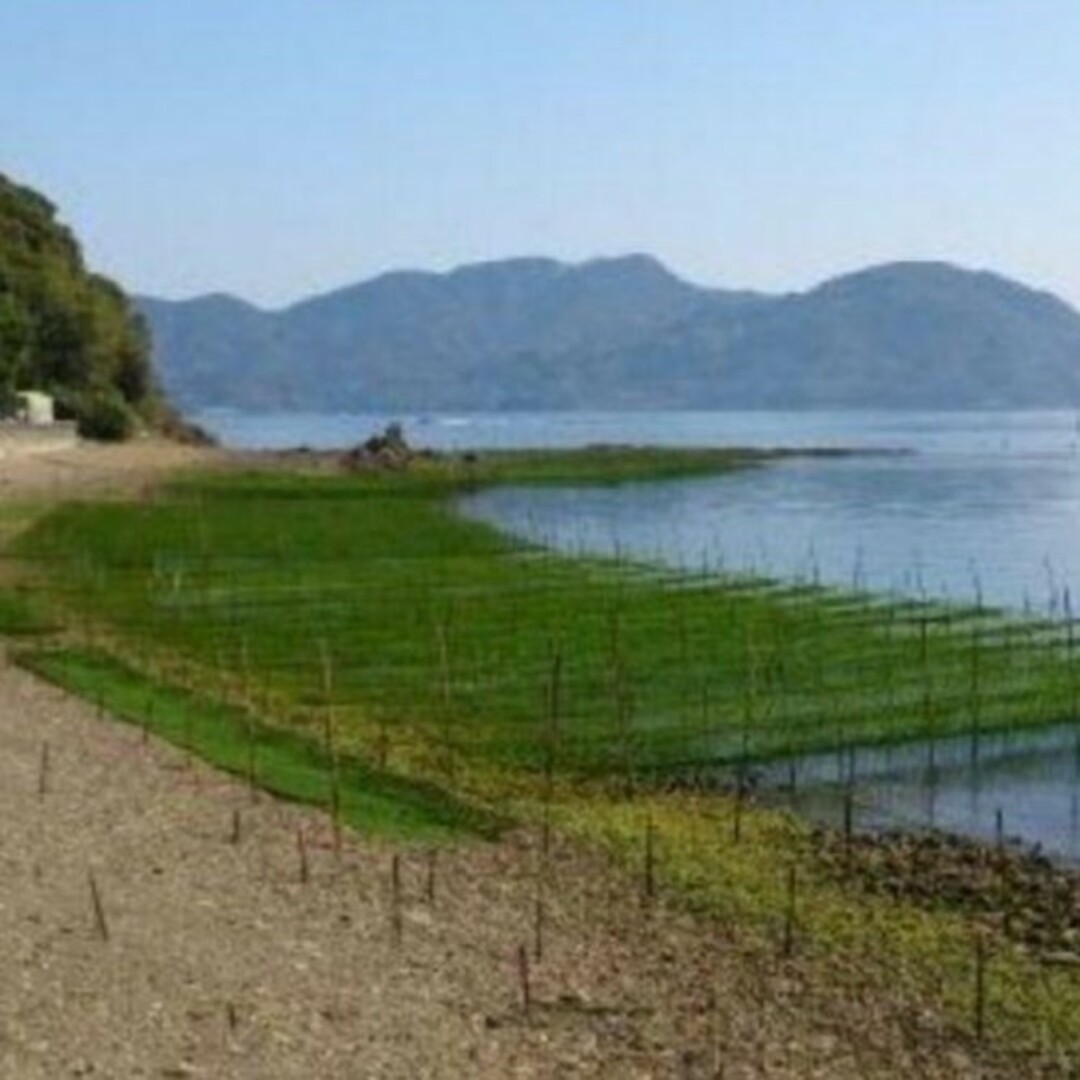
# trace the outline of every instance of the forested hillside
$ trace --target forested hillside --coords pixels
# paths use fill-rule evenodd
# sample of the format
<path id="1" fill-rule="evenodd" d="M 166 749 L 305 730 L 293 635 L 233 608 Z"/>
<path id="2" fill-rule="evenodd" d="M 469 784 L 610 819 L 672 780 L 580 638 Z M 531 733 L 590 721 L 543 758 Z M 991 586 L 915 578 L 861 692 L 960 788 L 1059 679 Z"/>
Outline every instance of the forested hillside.
<path id="1" fill-rule="evenodd" d="M 142 422 L 158 423 L 168 415 L 151 373 L 149 331 L 118 285 L 86 267 L 79 244 L 72 231 L 58 220 L 56 208 L 43 195 L 0 174 L 0 416 L 11 411 L 16 390 L 37 389 L 54 394 L 60 415 L 78 420 L 83 435 L 121 439 Z"/>
<path id="2" fill-rule="evenodd" d="M 891 263 L 833 279 L 806 292 L 775 296 L 703 288 L 681 280 L 654 259 L 640 255 L 568 266 L 548 259 L 520 259 L 464 267 L 447 274 L 400 271 L 269 312 L 222 294 L 181 302 L 140 299 L 154 332 L 156 359 L 172 399 L 189 408 L 218 405 L 251 410 L 291 409 L 381 411 L 536 409 L 765 408 L 1080 408 L 1080 314 L 1058 299 L 997 275 L 932 262 Z"/>

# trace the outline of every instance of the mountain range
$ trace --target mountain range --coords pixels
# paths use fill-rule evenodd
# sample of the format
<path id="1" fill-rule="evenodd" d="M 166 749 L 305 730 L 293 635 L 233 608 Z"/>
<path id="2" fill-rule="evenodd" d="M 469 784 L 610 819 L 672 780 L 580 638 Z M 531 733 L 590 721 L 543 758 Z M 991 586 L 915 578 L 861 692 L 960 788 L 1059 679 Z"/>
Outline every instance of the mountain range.
<path id="1" fill-rule="evenodd" d="M 804 292 L 777 295 L 706 288 L 684 281 L 649 255 L 632 255 L 571 265 L 538 257 L 468 265 L 446 273 L 411 271 L 390 273 L 271 311 L 221 293 L 179 302 L 143 297 L 136 302 L 152 329 L 158 373 L 173 402 L 185 410 L 221 406 L 248 410 L 409 411 L 607 408 L 1031 408 L 1080 406 L 1080 315 L 1062 300 L 996 274 L 935 262 L 890 263 L 837 277 Z"/>

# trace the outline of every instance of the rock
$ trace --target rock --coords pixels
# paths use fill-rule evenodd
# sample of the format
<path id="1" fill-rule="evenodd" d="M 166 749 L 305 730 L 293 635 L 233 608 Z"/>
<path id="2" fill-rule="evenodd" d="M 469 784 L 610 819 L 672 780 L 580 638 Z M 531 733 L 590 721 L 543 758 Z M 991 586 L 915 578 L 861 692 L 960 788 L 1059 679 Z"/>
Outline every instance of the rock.
<path id="1" fill-rule="evenodd" d="M 1034 955 L 1054 956 L 1053 962 L 1080 965 L 1080 874 L 1059 867 L 1042 853 L 1015 846 L 1000 850 L 959 837 L 934 832 L 920 833 L 884 832 L 846 838 L 839 832 L 819 828 L 811 835 L 823 869 L 848 881 L 858 882 L 867 892 L 882 893 L 926 907 L 949 907 L 985 921 L 1018 944 L 1028 947 Z"/>
<path id="2" fill-rule="evenodd" d="M 387 425 L 382 434 L 374 435 L 344 454 L 343 463 L 349 469 L 380 468 L 394 470 L 405 469 L 417 454 L 407 443 L 401 425 L 395 422 Z M 420 456 L 429 457 L 431 453 L 423 452 Z"/>

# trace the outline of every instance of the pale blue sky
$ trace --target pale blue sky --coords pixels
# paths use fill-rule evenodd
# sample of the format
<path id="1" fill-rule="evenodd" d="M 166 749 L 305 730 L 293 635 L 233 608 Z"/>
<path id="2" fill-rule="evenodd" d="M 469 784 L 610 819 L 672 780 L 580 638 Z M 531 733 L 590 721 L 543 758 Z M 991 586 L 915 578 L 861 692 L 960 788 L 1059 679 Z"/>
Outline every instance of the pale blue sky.
<path id="1" fill-rule="evenodd" d="M 680 273 L 700 282 L 780 290 L 806 287 L 831 274 L 890 258 L 941 258 L 1000 270 L 1080 302 L 1080 5 L 1074 0 L 223 0 L 0 0 L 0 170 L 46 191 L 81 235 L 93 263 L 134 290 L 176 297 L 223 289 L 272 305 L 399 266 L 445 268 L 467 261 L 533 253 L 572 259 L 637 250 L 653 252 Z"/>

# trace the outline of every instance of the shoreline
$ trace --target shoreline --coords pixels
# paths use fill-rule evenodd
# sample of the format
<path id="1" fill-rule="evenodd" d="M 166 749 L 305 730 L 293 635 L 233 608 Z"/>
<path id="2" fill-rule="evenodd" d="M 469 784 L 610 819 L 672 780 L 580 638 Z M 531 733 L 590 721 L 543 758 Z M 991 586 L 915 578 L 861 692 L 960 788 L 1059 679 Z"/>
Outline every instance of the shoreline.
<path id="1" fill-rule="evenodd" d="M 1017 1063 L 1023 1061 L 1026 1067 L 1036 1068 L 1035 1059 L 1025 1056 L 1011 1057 L 996 1039 L 993 1053 L 978 1050 L 968 1037 L 961 1034 L 966 1021 L 958 1022 L 955 1014 L 946 1020 L 944 1011 L 932 1021 L 928 1017 L 914 1042 L 909 1038 L 909 1003 L 902 996 L 895 998 L 886 984 L 881 982 L 876 970 L 867 972 L 866 995 L 884 1011 L 876 1014 L 873 1038 L 869 1042 L 877 1042 L 880 1051 L 885 1051 L 885 1056 L 879 1056 L 871 1045 L 863 1044 L 861 1025 L 852 1023 L 851 1018 L 842 1015 L 847 1007 L 834 997 L 836 990 L 831 981 L 834 976 L 825 974 L 832 968 L 826 962 L 823 969 L 818 966 L 822 962 L 815 958 L 817 949 L 807 946 L 806 955 L 801 944 L 796 950 L 795 956 L 784 959 L 775 975 L 782 981 L 788 977 L 797 977 L 803 986 L 814 986 L 813 993 L 801 1004 L 793 1005 L 794 1013 L 785 1004 L 781 1010 L 784 1016 L 782 1026 L 794 1024 L 800 1033 L 807 1024 L 812 1031 L 820 1031 L 822 1024 L 838 1042 L 834 1042 L 824 1061 L 812 1047 L 815 1036 L 811 1035 L 809 1043 L 801 1035 L 795 1036 L 790 1031 L 780 1036 L 782 1043 L 793 1037 L 798 1048 L 780 1052 L 770 1036 L 762 1036 L 761 1050 L 765 1052 L 765 1041 L 771 1045 L 771 1053 L 780 1055 L 779 1060 L 785 1063 L 781 1071 L 773 1071 L 766 1063 L 766 1057 L 754 1057 L 747 1045 L 740 1045 L 737 1039 L 726 1049 L 731 1065 L 739 1075 L 754 1076 L 809 1076 L 814 1069 L 826 1068 L 826 1075 L 840 1077 L 866 1075 L 859 1062 L 864 1064 L 872 1059 L 876 1062 L 882 1076 L 911 1074 L 933 1076 L 999 1076 L 1003 1078 L 1016 1075 Z M 687 918 L 686 906 L 692 900 L 693 890 L 686 892 L 687 882 L 682 879 L 685 871 L 683 862 L 669 864 L 665 853 L 670 844 L 673 849 L 681 830 L 691 825 L 695 828 L 704 827 L 712 814 L 726 815 L 731 812 L 733 800 L 721 800 L 712 806 L 700 809 L 703 817 L 698 824 L 692 815 L 699 812 L 689 804 L 667 801 L 662 796 L 644 795 L 641 802 L 635 801 L 617 812 L 630 815 L 630 832 L 616 844 L 622 866 L 616 878 L 609 878 L 609 890 L 618 879 L 617 893 L 625 895 L 630 908 L 638 910 L 651 921 L 657 918 L 660 911 L 663 926 L 667 927 L 667 904 L 672 904 L 670 916 L 679 922 Z M 773 931 L 768 931 L 764 944 L 750 945 L 751 940 L 760 941 L 759 934 L 784 912 L 783 874 L 773 868 L 773 860 L 788 849 L 766 844 L 758 854 L 756 835 L 771 818 L 766 811 L 759 812 L 756 808 L 746 808 L 746 819 L 743 824 L 746 834 L 741 845 L 729 847 L 727 841 L 721 849 L 726 857 L 720 862 L 727 864 L 726 874 L 747 874 L 746 883 L 757 882 L 757 889 L 765 879 L 771 882 L 773 873 L 777 874 L 777 895 L 770 894 L 766 904 L 759 910 L 753 907 L 740 915 L 731 915 L 733 931 L 743 940 L 743 934 L 749 934 L 736 953 L 742 953 L 744 960 L 736 960 L 734 954 L 727 953 L 724 963 L 735 964 L 735 976 L 730 972 L 722 977 L 728 980 L 733 977 L 770 981 L 772 976 L 765 973 L 777 966 L 774 956 Z M 821 894 L 821 902 L 826 905 L 822 922 L 817 913 L 806 912 L 804 925 L 799 931 L 799 941 L 804 934 L 812 942 L 822 941 L 820 948 L 825 948 L 833 933 L 831 920 L 840 918 L 839 912 L 861 912 L 863 901 L 849 895 L 847 885 L 838 891 L 830 884 Z M 646 829 L 656 829 L 656 840 L 658 847 L 656 872 L 658 884 L 662 883 L 664 896 L 671 890 L 670 900 L 665 900 L 655 908 L 651 903 L 643 904 L 639 879 L 640 839 L 645 820 L 642 814 L 647 814 L 651 824 Z M 618 1048 L 613 1049 L 603 1035 L 597 1036 L 596 1028 L 589 1023 L 590 1038 L 599 1038 L 599 1043 L 611 1057 L 611 1061 L 625 1066 L 634 1059 L 652 1062 L 653 1075 L 668 1076 L 706 1075 L 704 1071 L 697 1072 L 677 1071 L 683 1067 L 676 1064 L 675 1048 L 679 1041 L 659 1043 L 650 1056 L 642 1058 L 626 1058 Z M 513 842 L 509 848 L 501 841 L 494 847 L 498 853 L 491 858 L 511 860 L 509 864 L 517 866 L 515 873 L 521 874 L 525 893 L 524 901 L 519 897 L 523 913 L 535 908 L 535 900 L 529 900 L 530 891 L 537 888 L 536 881 L 530 877 L 528 866 L 535 865 L 536 851 L 534 838 L 522 851 L 512 856 Z M 113 475 L 113 486 L 86 482 L 90 477 L 76 469 L 70 469 L 65 475 L 76 484 L 77 489 L 88 491 L 109 491 L 114 495 L 121 495 L 121 487 L 130 495 L 146 490 L 146 483 L 164 474 L 164 470 L 138 478 L 133 473 L 124 475 L 125 485 L 116 486 L 117 477 Z M 742 1019 L 743 1008 L 732 1003 L 724 1007 L 731 1010 L 730 1022 L 735 1028 L 748 1031 L 744 1026 L 751 1014 L 764 1008 L 767 1014 L 777 1001 L 785 1001 L 784 991 L 778 985 L 771 985 L 764 991 L 765 996 L 746 1003 L 754 1005 Z M 515 1053 L 522 1048 L 520 1021 L 509 1014 L 496 1012 L 488 1015 L 495 1016 L 495 1024 L 488 1030 L 501 1031 L 505 1035 L 514 1034 L 510 1044 Z M 710 980 L 715 980 L 716 975 L 702 971 L 700 964 L 687 963 L 684 973 L 688 979 L 687 989 L 694 987 L 693 993 L 703 993 Z M 584 886 L 590 890 L 596 887 L 595 867 L 586 860 L 584 864 L 576 862 L 579 856 L 568 853 L 558 857 L 567 859 L 566 869 L 572 875 L 586 875 L 589 879 Z M 598 824 L 581 835 L 586 851 L 599 843 L 616 819 L 601 817 Z M 590 1054 L 578 1059 L 578 1072 L 571 1064 L 567 1075 L 599 1075 L 599 1059 Z M 708 948 L 706 943 L 713 932 L 710 919 L 705 919 L 694 932 L 704 936 L 697 937 L 696 949 Z M 554 1032 L 544 1023 L 540 1028 L 557 1040 L 569 1039 L 577 1047 L 577 1039 L 585 1032 L 580 1028 L 573 1032 Z M 621 908 L 623 921 L 619 934 L 631 931 L 648 936 L 644 930 L 638 930 L 640 924 Z M 662 992 L 657 984 L 650 984 L 648 990 L 643 992 L 649 1009 L 656 1009 L 657 1005 L 653 1003 Z M 935 917 L 931 914 L 928 921 L 920 918 L 916 920 L 925 932 L 940 933 L 936 926 Z M 239 463 L 227 452 L 223 459 L 219 454 L 216 463 L 224 465 L 227 471 Z M 557 1001 L 567 991 L 555 989 L 550 998 L 545 998 L 542 990 L 539 996 L 541 1000 Z M 707 846 L 701 850 L 715 852 L 716 838 L 708 839 L 706 834 L 702 837 Z M 331 841 L 325 839 L 326 815 L 316 814 L 311 818 L 322 822 L 324 846 Z M 543 1076 L 544 1057 L 528 1057 Z M 526 917 L 524 926 L 518 922 L 519 931 L 527 940 L 531 931 Z M 515 946 L 511 941 L 506 948 L 511 970 Z M 685 1015 L 672 1017 L 673 1024 L 690 1024 Z M 949 930 L 945 938 L 950 947 L 959 946 Z M 641 1025 L 624 1017 L 620 1024 L 629 1024 L 633 1031 Z M 129 729 L 128 739 L 138 741 L 138 730 Z M 614 958 L 621 956 L 623 963 L 631 963 L 630 957 L 622 956 L 617 948 Z M 840 904 L 835 915 L 829 914 L 828 905 Z M 725 982 L 729 993 L 740 993 L 730 982 Z M 545 970 L 541 963 L 537 977 L 546 979 Z M 59 487 L 45 488 L 46 494 L 57 494 Z M 393 934 L 393 913 L 392 905 L 388 917 Z M 703 1067 L 707 1054 L 703 1049 L 699 1064 Z M 697 1044 L 698 1035 L 691 1037 L 690 1044 L 696 1048 Z M 556 988 L 562 975 L 552 975 Z M 601 994 L 589 1000 L 605 1001 L 605 996 Z M 856 957 L 859 949 L 869 947 L 865 942 L 856 947 Z M 243 784 L 234 786 L 239 795 L 243 790 Z M 1043 1075 L 1054 1075 L 1049 1065 Z M 765 861 L 758 870 L 756 863 L 758 859 Z M 869 901 L 871 910 L 876 910 L 875 901 Z M 527 1052 L 535 1055 L 536 1047 L 530 1043 L 532 1049 Z M 740 1062 L 746 1070 L 743 1074 L 739 1074 Z M 544 1016 L 548 1015 L 549 1005 L 544 1005 Z M 679 990 L 676 996 L 680 1002 L 684 1000 Z M 185 752 L 181 750 L 176 752 L 182 760 Z M 616 1070 L 611 1076 L 625 1075 Z M 569 828 L 570 835 L 576 835 L 575 829 Z M 497 968 L 501 968 L 503 960 L 497 961 Z M 309 851 L 319 851 L 320 847 L 312 847 Z M 190 462 L 180 462 L 181 469 Z M 685 1031 L 682 1044 L 687 1045 Z M 526 1024 L 526 1035 L 532 1029 Z M 670 828 L 666 815 L 671 815 Z M 723 885 L 724 877 L 719 877 L 718 881 Z M 738 869 L 745 862 L 746 870 Z M 432 1075 L 441 1075 L 436 1068 Z M 854 1061 L 854 1071 L 848 1072 Z M 547 902 L 555 904 L 554 897 Z M 388 1071 L 387 1076 L 398 1075 Z M 647 982 L 655 976 L 649 974 Z M 490 1075 L 503 1075 L 492 1071 Z M 503 1037 L 495 1036 L 497 1042 Z M 811 895 L 819 896 L 815 890 Z M 268 463 L 261 456 L 262 463 Z M 810 864 L 806 864 L 808 874 Z"/>
<path id="2" fill-rule="evenodd" d="M 811 844 L 827 874 L 846 880 L 853 880 L 870 893 L 913 902 L 922 908 L 942 908 L 972 916 L 1022 947 L 1043 964 L 1067 966 L 1080 972 L 1080 866 L 1063 864 L 1043 854 L 1038 847 L 1007 838 L 1000 844 L 992 844 L 942 830 L 899 828 L 847 833 L 842 829 L 815 826 L 811 828 Z"/>

